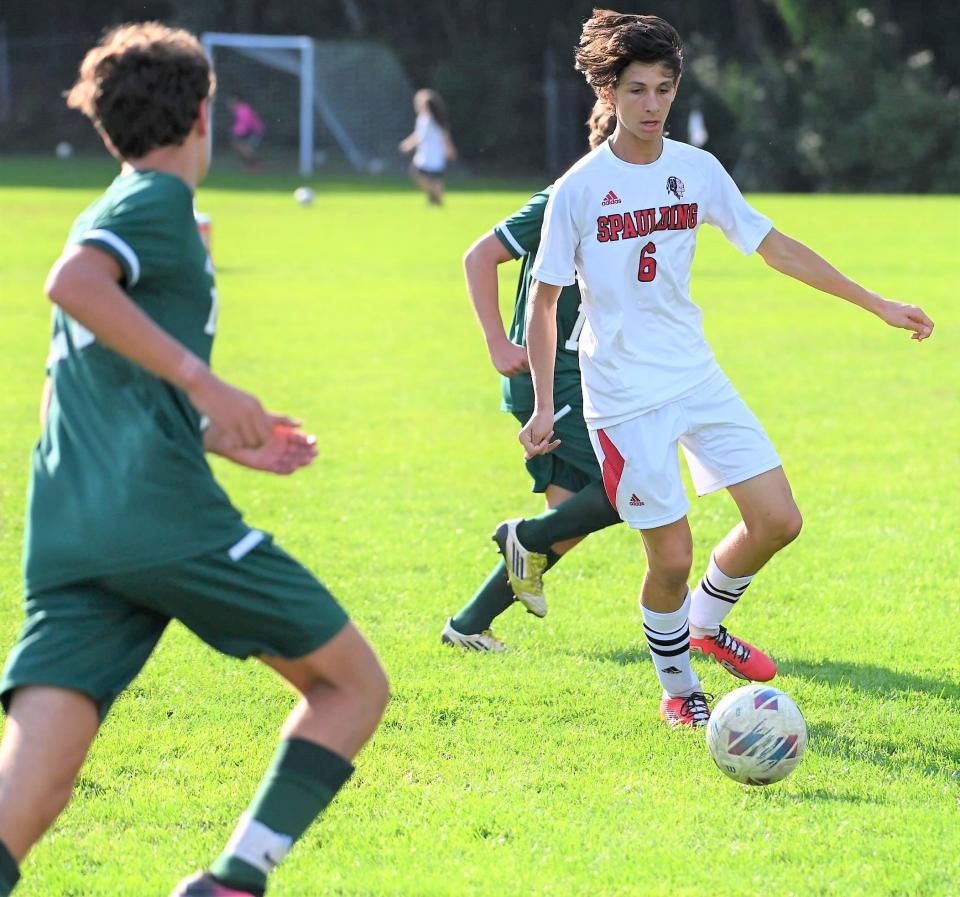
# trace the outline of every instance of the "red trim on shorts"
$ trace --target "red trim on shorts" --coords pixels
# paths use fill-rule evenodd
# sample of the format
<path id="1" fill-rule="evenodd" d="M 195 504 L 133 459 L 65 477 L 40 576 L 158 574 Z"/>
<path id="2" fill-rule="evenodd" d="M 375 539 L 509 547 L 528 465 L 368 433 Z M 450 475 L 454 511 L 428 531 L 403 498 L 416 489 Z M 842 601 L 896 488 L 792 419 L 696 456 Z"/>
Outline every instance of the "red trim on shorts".
<path id="1" fill-rule="evenodd" d="M 616 495 L 623 473 L 625 462 L 623 457 L 602 428 L 597 430 L 597 434 L 603 453 L 602 474 L 605 491 L 612 506 L 617 509 Z"/>

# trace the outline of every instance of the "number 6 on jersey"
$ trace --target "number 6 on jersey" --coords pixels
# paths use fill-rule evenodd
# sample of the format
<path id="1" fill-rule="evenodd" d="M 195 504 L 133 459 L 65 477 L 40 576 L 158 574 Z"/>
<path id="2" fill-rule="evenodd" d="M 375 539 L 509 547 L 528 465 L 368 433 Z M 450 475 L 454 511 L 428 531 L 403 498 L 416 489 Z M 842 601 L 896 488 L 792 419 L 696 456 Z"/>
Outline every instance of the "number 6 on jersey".
<path id="1" fill-rule="evenodd" d="M 656 252 L 656 246 L 654 242 L 649 242 L 641 249 L 638 273 L 638 280 L 641 282 L 650 282 L 654 280 L 656 276 L 656 260 L 652 257 Z"/>

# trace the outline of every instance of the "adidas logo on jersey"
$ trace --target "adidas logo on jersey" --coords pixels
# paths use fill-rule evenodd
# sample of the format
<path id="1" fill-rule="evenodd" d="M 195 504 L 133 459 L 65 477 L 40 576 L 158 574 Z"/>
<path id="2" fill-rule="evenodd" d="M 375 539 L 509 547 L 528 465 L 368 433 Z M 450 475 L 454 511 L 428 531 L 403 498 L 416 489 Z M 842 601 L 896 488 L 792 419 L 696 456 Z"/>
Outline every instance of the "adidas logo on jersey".
<path id="1" fill-rule="evenodd" d="M 642 507 L 646 504 L 635 494 L 631 494 L 629 501 L 630 506 L 637 507 Z"/>
<path id="2" fill-rule="evenodd" d="M 614 191 L 610 190 L 606 195 L 602 201 L 600 205 L 606 206 L 621 203 L 621 201 Z"/>

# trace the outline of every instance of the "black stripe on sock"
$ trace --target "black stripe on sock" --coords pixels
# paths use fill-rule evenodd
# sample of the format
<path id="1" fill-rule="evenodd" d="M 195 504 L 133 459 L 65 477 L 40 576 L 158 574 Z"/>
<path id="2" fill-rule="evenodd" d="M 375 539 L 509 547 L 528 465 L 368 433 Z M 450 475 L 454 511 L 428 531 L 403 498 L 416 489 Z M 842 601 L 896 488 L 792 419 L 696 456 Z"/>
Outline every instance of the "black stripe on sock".
<path id="1" fill-rule="evenodd" d="M 689 628 L 685 627 L 683 631 L 677 634 L 673 634 L 669 635 L 665 638 L 658 638 L 649 634 L 649 632 L 645 632 L 645 636 L 648 642 L 663 646 L 672 646 L 684 640 L 689 639 Z"/>
<path id="2" fill-rule="evenodd" d="M 667 636 L 676 635 L 687 629 L 687 620 L 685 620 L 675 629 L 654 629 L 645 619 L 643 622 L 643 631 L 648 632 L 654 635 L 660 635 Z"/>
<path id="3" fill-rule="evenodd" d="M 707 575 L 705 574 L 702 580 L 702 584 L 708 585 L 714 591 L 735 598 L 739 598 L 750 584 L 748 583 L 741 587 L 733 589 L 722 589 L 718 587 L 709 580 Z"/>
<path id="4" fill-rule="evenodd" d="M 687 642 L 675 650 L 665 650 L 656 648 L 652 645 L 648 644 L 651 653 L 661 657 L 671 657 L 680 655 L 689 652 L 689 642 Z"/>
<path id="5" fill-rule="evenodd" d="M 727 597 L 727 595 L 713 588 L 704 578 L 701 582 L 701 587 L 705 594 L 718 600 L 720 600 L 730 604 L 736 604 L 739 599 L 739 596 L 733 597 Z"/>

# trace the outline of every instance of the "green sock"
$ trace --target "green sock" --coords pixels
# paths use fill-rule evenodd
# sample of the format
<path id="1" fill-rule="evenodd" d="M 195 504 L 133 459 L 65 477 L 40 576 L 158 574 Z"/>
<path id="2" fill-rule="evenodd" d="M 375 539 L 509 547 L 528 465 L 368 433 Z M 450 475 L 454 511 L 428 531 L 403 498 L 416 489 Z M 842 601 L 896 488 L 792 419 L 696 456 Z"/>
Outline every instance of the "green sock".
<path id="1" fill-rule="evenodd" d="M 523 546 L 532 552 L 547 553 L 552 545 L 579 536 L 583 536 L 620 522 L 621 518 L 608 500 L 602 483 L 598 481 L 585 487 L 565 501 L 541 515 L 523 520 L 517 527 L 516 533 Z"/>
<path id="2" fill-rule="evenodd" d="M 19 867 L 16 861 L 4 843 L 0 840 L 0 897 L 9 897 L 18 881 L 20 877 Z"/>
<path id="3" fill-rule="evenodd" d="M 210 872 L 227 887 L 263 894 L 268 874 L 331 800 L 353 771 L 352 763 L 323 746 L 301 738 L 292 738 L 281 742 L 257 792 L 224 851 L 211 866 Z"/>
<path id="4" fill-rule="evenodd" d="M 507 577 L 505 563 L 501 560 L 475 595 L 461 611 L 451 620 L 451 624 L 456 631 L 465 635 L 474 635 L 489 629 L 494 618 L 500 615 L 516 600 Z M 550 549 L 546 552 L 548 557 L 547 570 L 551 569 L 562 557 Z"/>
<path id="5" fill-rule="evenodd" d="M 516 600 L 507 577 L 505 564 L 502 559 L 490 574 L 477 592 L 459 613 L 452 618 L 451 624 L 456 631 L 465 635 L 474 635 L 489 629 L 494 618 L 503 612 Z"/>

